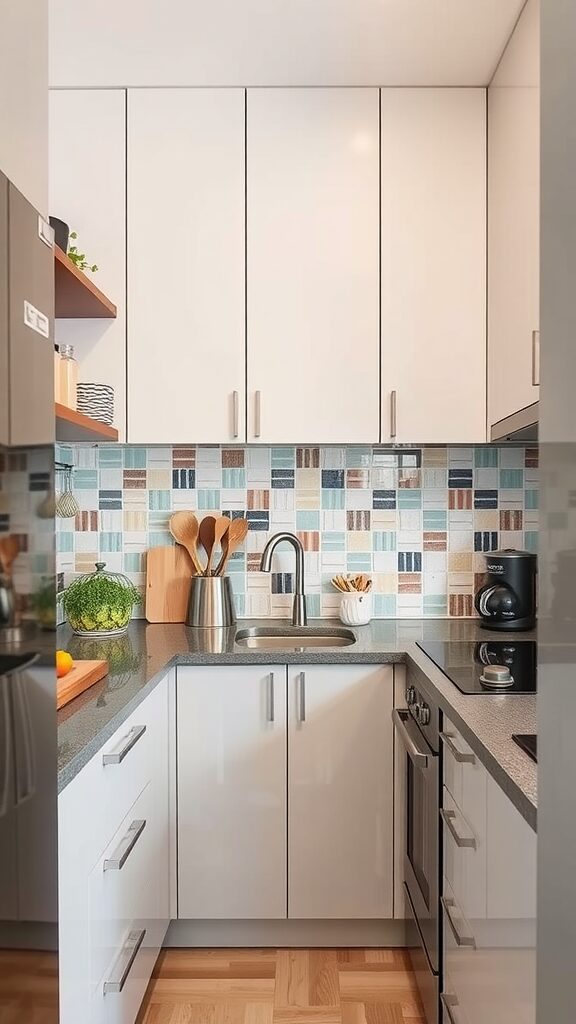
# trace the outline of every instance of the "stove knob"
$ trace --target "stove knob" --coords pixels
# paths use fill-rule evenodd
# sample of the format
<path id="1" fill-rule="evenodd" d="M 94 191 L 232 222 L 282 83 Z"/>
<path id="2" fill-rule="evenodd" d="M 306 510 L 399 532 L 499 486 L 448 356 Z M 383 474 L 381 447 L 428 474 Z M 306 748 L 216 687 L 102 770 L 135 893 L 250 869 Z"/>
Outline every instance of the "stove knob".
<path id="1" fill-rule="evenodd" d="M 427 726 L 430 722 L 431 713 L 430 712 L 430 708 L 425 704 L 421 704 L 419 707 L 419 712 L 418 719 L 419 723 L 423 726 Z"/>
<path id="2" fill-rule="evenodd" d="M 408 686 L 406 690 L 406 695 L 405 693 L 406 698 L 407 706 L 411 707 L 415 704 L 416 700 L 416 692 L 414 686 Z"/>

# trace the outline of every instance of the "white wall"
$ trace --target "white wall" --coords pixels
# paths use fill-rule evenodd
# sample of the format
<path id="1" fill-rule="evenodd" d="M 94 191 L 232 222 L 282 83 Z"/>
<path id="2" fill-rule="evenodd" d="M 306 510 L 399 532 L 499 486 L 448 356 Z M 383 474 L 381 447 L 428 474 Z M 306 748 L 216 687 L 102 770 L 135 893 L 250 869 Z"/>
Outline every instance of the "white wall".
<path id="1" fill-rule="evenodd" d="M 51 0 L 51 86 L 175 86 L 374 85 L 487 85 L 525 0 L 98 0 L 98 4 L 77 0 Z"/>
<path id="2" fill-rule="evenodd" d="M 48 0 L 0 0 L 0 168 L 29 200 L 46 216 L 48 209 Z"/>

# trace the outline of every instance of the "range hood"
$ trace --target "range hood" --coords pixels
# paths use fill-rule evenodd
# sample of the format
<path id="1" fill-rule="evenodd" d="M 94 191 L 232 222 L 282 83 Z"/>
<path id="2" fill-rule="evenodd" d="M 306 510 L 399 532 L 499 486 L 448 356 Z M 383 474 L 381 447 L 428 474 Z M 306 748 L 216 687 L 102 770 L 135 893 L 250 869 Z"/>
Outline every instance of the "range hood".
<path id="1" fill-rule="evenodd" d="M 538 441 L 539 407 L 539 402 L 536 402 L 511 415 L 494 423 L 491 428 L 490 438 L 492 442 L 512 442 L 521 443 Z"/>

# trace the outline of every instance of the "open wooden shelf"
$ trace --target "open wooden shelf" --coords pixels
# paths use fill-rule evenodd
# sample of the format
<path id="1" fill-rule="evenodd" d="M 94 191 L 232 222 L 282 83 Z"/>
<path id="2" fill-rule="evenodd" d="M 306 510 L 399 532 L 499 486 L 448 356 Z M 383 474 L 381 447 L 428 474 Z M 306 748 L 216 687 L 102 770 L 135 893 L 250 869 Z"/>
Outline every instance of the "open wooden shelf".
<path id="1" fill-rule="evenodd" d="M 56 440 L 67 442 L 89 441 L 93 442 L 104 441 L 118 441 L 118 431 L 112 427 L 93 419 L 56 402 L 55 408 L 56 418 Z"/>
<path id="2" fill-rule="evenodd" d="M 55 264 L 55 317 L 63 319 L 74 318 L 115 318 L 117 314 L 117 308 L 86 274 L 79 270 L 63 251 L 56 244 L 54 248 Z"/>

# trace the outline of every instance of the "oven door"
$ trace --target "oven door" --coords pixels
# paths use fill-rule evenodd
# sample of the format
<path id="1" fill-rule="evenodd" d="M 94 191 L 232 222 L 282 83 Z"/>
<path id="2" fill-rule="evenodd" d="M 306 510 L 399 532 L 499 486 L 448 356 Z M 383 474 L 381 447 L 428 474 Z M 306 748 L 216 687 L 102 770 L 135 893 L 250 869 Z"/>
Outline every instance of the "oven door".
<path id="1" fill-rule="evenodd" d="M 408 710 L 394 710 L 393 715 L 396 733 L 405 748 L 406 780 L 406 850 L 404 866 L 404 879 L 420 935 L 424 944 L 426 955 L 432 971 L 437 974 L 439 969 L 439 754 L 431 749 Z"/>

